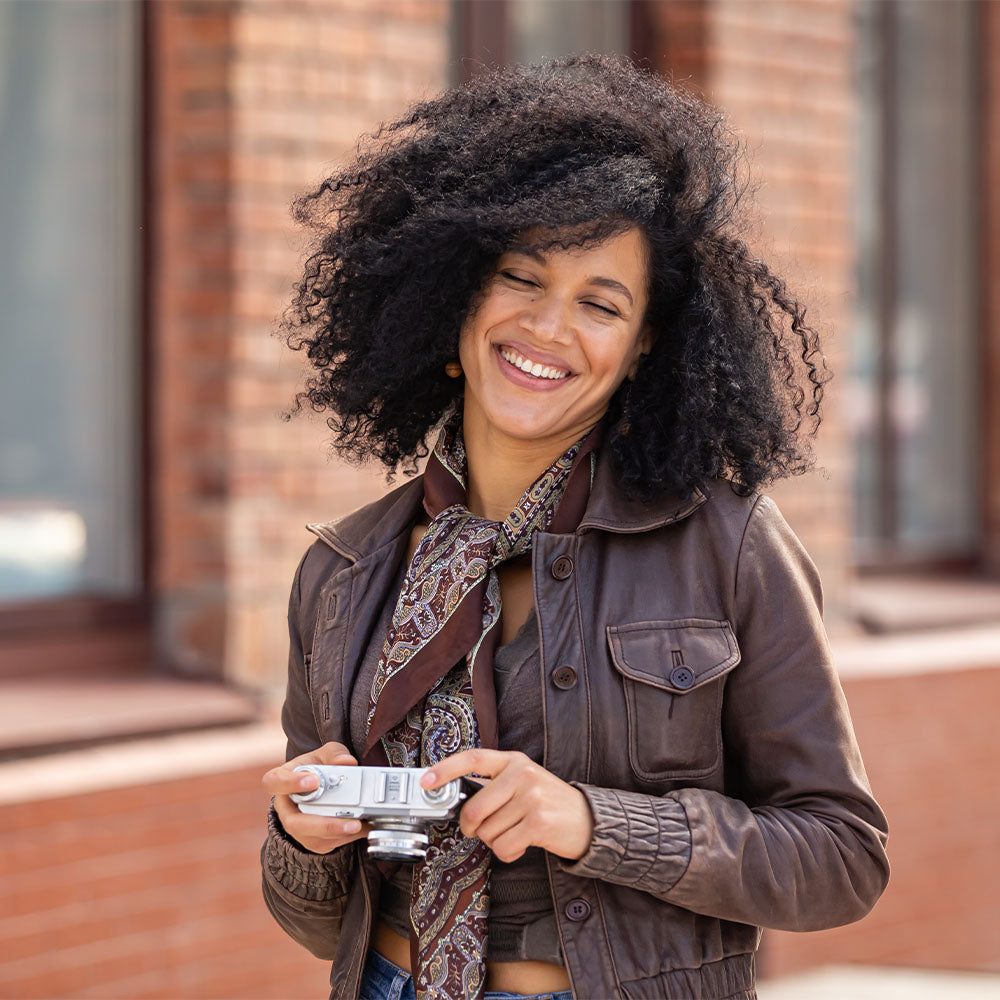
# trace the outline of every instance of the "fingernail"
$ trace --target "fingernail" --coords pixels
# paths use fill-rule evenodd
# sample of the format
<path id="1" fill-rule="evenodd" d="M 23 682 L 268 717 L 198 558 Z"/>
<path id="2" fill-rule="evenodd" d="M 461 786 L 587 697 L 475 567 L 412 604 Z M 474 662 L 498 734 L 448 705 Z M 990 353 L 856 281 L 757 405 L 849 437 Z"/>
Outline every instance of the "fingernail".
<path id="1" fill-rule="evenodd" d="M 345 822 L 343 828 L 345 833 L 353 834 L 359 832 L 361 828 L 361 823 L 356 820 L 350 820 Z"/>
<path id="2" fill-rule="evenodd" d="M 436 776 L 433 771 L 429 771 L 420 777 L 420 784 L 424 787 L 430 787 L 436 780 Z"/>
<path id="3" fill-rule="evenodd" d="M 298 783 L 300 788 L 312 788 L 318 786 L 318 777 L 314 774 L 307 774 L 299 779 Z"/>

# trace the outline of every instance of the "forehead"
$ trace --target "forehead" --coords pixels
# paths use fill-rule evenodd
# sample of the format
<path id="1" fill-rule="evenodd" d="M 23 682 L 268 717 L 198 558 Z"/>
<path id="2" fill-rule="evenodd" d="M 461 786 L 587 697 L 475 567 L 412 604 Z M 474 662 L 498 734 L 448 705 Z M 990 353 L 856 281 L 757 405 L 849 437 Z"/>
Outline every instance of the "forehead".
<path id="1" fill-rule="evenodd" d="M 588 238 L 587 230 L 533 227 L 516 234 L 506 252 L 524 255 L 545 263 L 570 263 L 585 268 L 600 268 L 602 272 L 609 269 L 616 272 L 615 277 L 628 276 L 634 281 L 644 282 L 649 265 L 649 246 L 645 234 L 638 226 L 630 225 L 616 233 L 599 239 Z"/>

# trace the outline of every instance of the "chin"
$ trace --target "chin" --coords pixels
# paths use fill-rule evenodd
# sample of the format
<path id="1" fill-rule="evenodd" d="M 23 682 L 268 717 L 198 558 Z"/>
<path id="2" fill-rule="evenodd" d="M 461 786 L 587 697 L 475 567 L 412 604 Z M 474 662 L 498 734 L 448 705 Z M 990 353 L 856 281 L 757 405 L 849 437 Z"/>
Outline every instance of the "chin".
<path id="1" fill-rule="evenodd" d="M 563 437 L 573 434 L 578 427 L 581 431 L 592 425 L 598 419 L 588 422 L 565 418 L 562 414 L 542 413 L 533 413 L 526 407 L 520 407 L 514 406 L 487 415 L 487 421 L 493 431 L 512 439 L 527 442 Z"/>

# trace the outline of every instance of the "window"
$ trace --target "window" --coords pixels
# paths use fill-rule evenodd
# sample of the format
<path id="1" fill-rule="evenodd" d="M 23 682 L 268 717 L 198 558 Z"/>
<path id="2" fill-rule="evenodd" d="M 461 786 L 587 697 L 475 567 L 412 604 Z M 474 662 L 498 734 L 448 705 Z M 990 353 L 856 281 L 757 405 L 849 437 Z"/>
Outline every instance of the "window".
<path id="1" fill-rule="evenodd" d="M 854 447 L 857 556 L 862 567 L 972 559 L 981 534 L 978 427 L 981 410 L 978 391 L 981 315 L 976 205 L 981 183 L 978 173 L 977 4 L 940 1 L 906 3 L 865 0 L 858 4 L 856 215 L 858 250 L 857 297 L 850 391 L 846 413 Z"/>
<path id="2" fill-rule="evenodd" d="M 536 0 L 454 0 L 454 65 L 461 80 L 475 73 L 476 66 L 535 62 L 548 57 L 556 57 L 590 51 L 627 54 L 633 51 L 635 5 L 623 0 L 547 0 L 543 3 Z"/>
<path id="3" fill-rule="evenodd" d="M 0 376 L 0 622 L 21 624 L 19 606 L 68 598 L 134 602 L 142 590 L 140 479 L 142 447 L 139 370 L 142 245 L 140 163 L 140 4 L 111 0 L 40 2 L 0 3 L 0 177 L 0 300 L 3 304 Z"/>

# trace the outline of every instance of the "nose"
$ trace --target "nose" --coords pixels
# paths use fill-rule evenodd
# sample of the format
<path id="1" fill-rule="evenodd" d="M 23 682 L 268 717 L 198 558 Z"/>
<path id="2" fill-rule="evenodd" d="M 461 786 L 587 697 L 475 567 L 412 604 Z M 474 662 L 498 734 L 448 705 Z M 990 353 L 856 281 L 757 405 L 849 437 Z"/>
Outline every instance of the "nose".
<path id="1" fill-rule="evenodd" d="M 521 326 L 540 342 L 566 342 L 570 337 L 571 323 L 568 313 L 568 304 L 558 295 L 551 292 L 542 292 L 527 306 L 521 316 Z"/>

